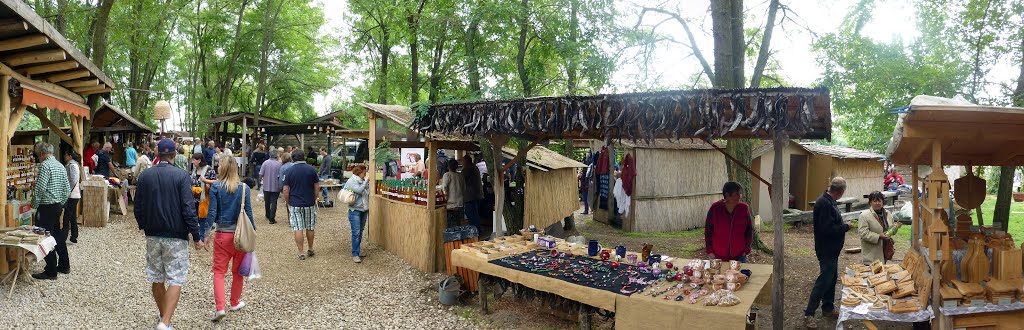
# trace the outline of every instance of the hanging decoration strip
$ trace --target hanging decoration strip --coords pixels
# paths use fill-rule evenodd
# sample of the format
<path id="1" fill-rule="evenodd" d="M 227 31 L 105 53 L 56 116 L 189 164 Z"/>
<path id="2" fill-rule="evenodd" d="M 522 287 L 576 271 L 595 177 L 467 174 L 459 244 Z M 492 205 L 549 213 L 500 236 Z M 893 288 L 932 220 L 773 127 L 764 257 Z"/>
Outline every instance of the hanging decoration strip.
<path id="1" fill-rule="evenodd" d="M 552 138 L 593 138 L 609 136 L 616 139 L 651 142 L 655 139 L 746 137 L 770 137 L 770 132 L 782 130 L 794 138 L 831 139 L 831 115 L 829 105 L 829 91 L 824 88 L 772 88 L 760 89 L 670 91 L 663 92 L 586 96 L 551 97 L 433 105 L 413 121 L 410 128 L 425 133 L 458 134 L 465 135 L 501 134 L 527 136 L 544 136 Z"/>

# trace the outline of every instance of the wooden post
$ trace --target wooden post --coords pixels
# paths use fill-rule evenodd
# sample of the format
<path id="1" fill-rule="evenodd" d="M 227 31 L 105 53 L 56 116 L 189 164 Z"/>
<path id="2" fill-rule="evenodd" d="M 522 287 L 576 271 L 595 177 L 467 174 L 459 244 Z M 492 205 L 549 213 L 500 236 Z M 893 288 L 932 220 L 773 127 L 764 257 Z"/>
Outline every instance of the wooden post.
<path id="1" fill-rule="evenodd" d="M 373 112 L 368 111 L 369 119 L 368 146 L 367 176 L 370 180 L 369 185 L 371 199 L 376 193 L 376 189 L 375 187 L 377 179 L 376 164 L 375 156 L 377 143 L 376 116 Z"/>
<path id="2" fill-rule="evenodd" d="M 912 165 L 912 192 L 911 190 L 912 198 L 912 234 L 911 239 L 912 246 L 916 251 L 920 252 L 920 245 L 919 241 L 921 237 L 920 229 L 922 226 L 919 211 L 919 174 L 918 165 L 914 164 Z"/>
<path id="3" fill-rule="evenodd" d="M 493 136 L 489 138 L 491 143 L 492 151 L 492 155 L 494 158 L 494 169 L 495 173 L 492 184 L 495 196 L 493 220 L 493 227 L 492 238 L 498 236 L 501 231 L 503 220 L 504 202 L 505 198 L 504 175 L 504 171 L 499 170 L 502 168 L 503 154 L 502 148 L 508 141 L 508 136 Z"/>
<path id="4" fill-rule="evenodd" d="M 9 147 L 12 134 L 8 132 L 17 128 L 15 127 L 8 127 L 9 119 L 8 117 L 11 112 L 11 99 L 8 92 L 10 76 L 6 75 L 0 77 L 0 137 L 4 137 L 0 141 L 0 214 L 2 214 L 0 224 L 7 224 L 12 220 L 6 218 L 7 214 L 6 210 L 7 206 L 7 180 L 8 158 Z M 0 262 L 7 263 L 6 254 L 0 257 Z"/>
<path id="5" fill-rule="evenodd" d="M 241 177 L 244 178 L 246 177 L 247 169 L 249 165 L 249 158 L 246 152 L 248 144 L 247 123 L 247 118 L 243 116 L 242 119 L 242 123 L 241 144 L 242 142 L 241 153 L 242 157 L 246 164 L 241 165 Z M 233 155 L 229 155 L 229 156 L 233 157 Z"/>
<path id="6" fill-rule="evenodd" d="M 437 191 L 436 187 L 437 177 L 439 176 L 436 159 L 436 143 L 430 139 L 426 139 L 426 153 L 429 155 L 434 155 L 425 165 L 427 169 L 427 218 L 432 220 L 431 216 L 436 207 L 436 195 Z"/>
<path id="7" fill-rule="evenodd" d="M 774 244 L 773 248 L 775 253 L 773 265 L 772 301 L 773 329 L 784 329 L 784 308 L 785 259 L 783 208 L 783 197 L 784 189 L 772 189 L 770 194 L 772 205 L 772 220 L 774 231 Z M 782 131 L 775 131 L 773 136 L 774 150 L 774 160 L 772 177 L 771 182 L 783 182 L 783 154 L 789 142 L 788 136 Z"/>

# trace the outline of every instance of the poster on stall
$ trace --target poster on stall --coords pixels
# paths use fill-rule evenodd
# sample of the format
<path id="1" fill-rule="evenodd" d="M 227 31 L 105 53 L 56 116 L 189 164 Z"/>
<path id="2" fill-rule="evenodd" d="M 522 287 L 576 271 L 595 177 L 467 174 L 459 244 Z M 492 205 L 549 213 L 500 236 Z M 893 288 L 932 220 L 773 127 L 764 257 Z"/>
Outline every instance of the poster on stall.
<path id="1" fill-rule="evenodd" d="M 416 177 L 418 172 L 426 171 L 424 159 L 425 152 L 425 148 L 401 148 L 400 150 L 401 158 L 399 163 L 402 168 L 402 172 L 400 178 L 404 179 Z"/>

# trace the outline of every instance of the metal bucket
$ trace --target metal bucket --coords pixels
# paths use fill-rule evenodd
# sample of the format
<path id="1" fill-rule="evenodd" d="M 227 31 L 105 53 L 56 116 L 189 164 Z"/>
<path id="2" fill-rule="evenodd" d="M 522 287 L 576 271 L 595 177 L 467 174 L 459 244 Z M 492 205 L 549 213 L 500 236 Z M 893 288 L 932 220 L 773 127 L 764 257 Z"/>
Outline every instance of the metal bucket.
<path id="1" fill-rule="evenodd" d="M 461 277 L 455 276 L 451 276 L 440 282 L 438 289 L 439 293 L 439 301 L 444 305 L 449 306 L 457 304 L 458 296 L 464 291 L 460 290 L 462 281 Z"/>

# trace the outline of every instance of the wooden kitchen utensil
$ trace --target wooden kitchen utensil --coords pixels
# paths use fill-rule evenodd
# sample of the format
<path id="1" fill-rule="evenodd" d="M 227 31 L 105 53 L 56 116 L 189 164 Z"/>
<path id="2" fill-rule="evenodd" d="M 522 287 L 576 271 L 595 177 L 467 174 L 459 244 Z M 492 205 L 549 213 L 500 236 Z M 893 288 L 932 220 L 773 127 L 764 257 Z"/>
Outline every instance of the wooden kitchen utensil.
<path id="1" fill-rule="evenodd" d="M 875 293 L 880 295 L 885 294 L 889 294 L 896 291 L 898 288 L 895 282 L 891 280 L 885 280 L 884 282 L 880 283 L 874 287 L 875 289 Z"/>
<path id="2" fill-rule="evenodd" d="M 891 306 L 890 311 L 894 313 L 909 313 L 916 312 L 920 310 L 920 305 L 918 301 L 914 299 L 910 299 L 906 300 L 899 300 L 893 301 Z"/>
<path id="3" fill-rule="evenodd" d="M 874 287 L 887 281 L 889 281 L 889 276 L 885 273 L 880 273 L 868 277 L 867 281 L 870 286 Z"/>
<path id="4" fill-rule="evenodd" d="M 907 282 L 899 285 L 897 291 L 893 294 L 893 298 L 898 298 L 896 299 L 902 298 L 916 294 L 916 290 L 914 284 L 910 282 Z"/>
<path id="5" fill-rule="evenodd" d="M 967 175 L 956 180 L 953 182 L 955 202 L 962 207 L 966 209 L 975 209 L 983 203 L 986 192 L 986 180 L 985 180 L 974 175 L 970 166 L 968 166 Z"/>

